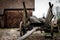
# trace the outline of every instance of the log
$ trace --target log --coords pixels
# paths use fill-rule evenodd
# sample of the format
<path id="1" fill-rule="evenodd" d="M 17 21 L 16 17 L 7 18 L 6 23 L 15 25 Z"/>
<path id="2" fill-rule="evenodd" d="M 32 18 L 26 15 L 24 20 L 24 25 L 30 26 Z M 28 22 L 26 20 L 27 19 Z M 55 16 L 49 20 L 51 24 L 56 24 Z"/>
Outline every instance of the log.
<path id="1" fill-rule="evenodd" d="M 26 34 L 21 37 L 20 37 L 16 40 L 22 40 L 26 38 L 31 35 L 34 31 L 35 31 L 40 27 L 36 27 L 34 28 L 30 31 L 26 33 Z"/>
<path id="2" fill-rule="evenodd" d="M 31 16 L 30 19 L 31 22 L 37 23 L 41 23 L 38 19 L 37 17 L 33 16 Z"/>

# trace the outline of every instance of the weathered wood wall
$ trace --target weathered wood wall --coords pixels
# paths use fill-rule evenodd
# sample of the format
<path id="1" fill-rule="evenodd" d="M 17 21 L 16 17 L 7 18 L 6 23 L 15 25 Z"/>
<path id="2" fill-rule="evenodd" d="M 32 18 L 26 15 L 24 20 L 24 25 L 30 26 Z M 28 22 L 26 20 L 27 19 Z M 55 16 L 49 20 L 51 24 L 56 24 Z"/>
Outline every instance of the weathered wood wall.
<path id="1" fill-rule="evenodd" d="M 19 24 L 22 19 L 23 15 L 21 15 L 25 12 L 22 10 L 6 10 L 4 13 L 4 27 L 19 27 Z M 32 11 L 30 10 L 28 10 L 27 13 L 32 16 Z"/>
<path id="2" fill-rule="evenodd" d="M 19 8 L 23 8 L 23 2 L 22 4 L 23 0 L 0 0 L 0 14 L 3 14 L 3 10 L 6 8 L 14 8 L 12 9 L 16 8 L 14 9 Z M 26 8 L 35 8 L 34 5 L 34 0 L 25 0 Z"/>
<path id="3" fill-rule="evenodd" d="M 16 18 L 17 18 L 16 20 L 20 20 L 17 17 L 19 17 L 19 16 L 17 16 L 18 14 L 21 15 L 18 12 L 15 13 L 15 12 L 12 13 L 12 12 L 5 12 L 5 14 L 4 14 L 4 9 L 21 9 L 22 8 L 23 9 L 23 3 L 22 4 L 23 0 L 0 0 L 0 15 L 3 15 L 3 14 L 5 15 L 4 17 L 5 17 L 5 19 L 13 19 L 13 17 L 17 16 Z M 32 9 L 36 8 L 34 7 L 34 0 L 25 0 L 26 8 L 28 8 L 28 9 L 31 8 Z M 4 27 L 4 24 L 6 24 L 4 21 L 4 18 L 0 20 L 0 25 L 1 27 Z M 7 16 L 7 15 L 15 15 L 11 18 L 11 16 Z M 12 22 L 13 24 L 17 24 Z M 7 25 L 11 25 L 11 24 L 7 24 Z M 3 17 L 3 16 L 0 16 Z M 17 14 L 16 13 L 17 13 Z M 7 17 L 8 17 L 8 18 Z M 9 18 L 10 17 L 10 18 Z M 15 19 L 14 20 L 15 20 Z M 8 21 L 7 21 L 8 22 Z M 6 25 L 5 26 L 6 26 Z"/>

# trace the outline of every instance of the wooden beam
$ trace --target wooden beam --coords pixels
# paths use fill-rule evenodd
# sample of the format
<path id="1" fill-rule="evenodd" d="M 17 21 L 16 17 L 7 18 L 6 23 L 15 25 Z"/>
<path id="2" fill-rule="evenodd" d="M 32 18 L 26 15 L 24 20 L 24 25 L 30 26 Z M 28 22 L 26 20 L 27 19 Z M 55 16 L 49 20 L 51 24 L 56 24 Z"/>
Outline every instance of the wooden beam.
<path id="1" fill-rule="evenodd" d="M 9 10 L 25 10 L 22 8 L 5 8 L 4 11 Z M 34 11 L 36 9 L 32 8 L 27 8 L 25 9 Z"/>

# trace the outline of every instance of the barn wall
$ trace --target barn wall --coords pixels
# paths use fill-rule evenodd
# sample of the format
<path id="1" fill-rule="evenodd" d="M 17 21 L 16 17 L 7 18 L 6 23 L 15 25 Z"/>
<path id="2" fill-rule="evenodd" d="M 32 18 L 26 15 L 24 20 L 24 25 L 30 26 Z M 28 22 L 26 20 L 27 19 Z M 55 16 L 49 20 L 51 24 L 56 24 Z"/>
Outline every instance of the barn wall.
<path id="1" fill-rule="evenodd" d="M 11 8 L 13 9 L 16 8 L 14 9 L 18 8 L 21 9 L 19 8 L 23 8 L 23 3 L 22 5 L 23 0 L 0 0 L 0 14 L 3 14 L 3 10 L 7 8 Z M 34 8 L 34 0 L 25 0 L 26 8 Z"/>
<path id="2" fill-rule="evenodd" d="M 23 10 L 6 10 L 4 13 L 4 27 L 19 27 L 20 21 L 22 21 L 23 16 L 24 12 Z M 27 10 L 27 12 L 31 17 L 32 15 L 32 10 Z M 2 26 L 3 26 L 3 25 L 2 24 Z"/>
<path id="3" fill-rule="evenodd" d="M 22 5 L 23 0 L 0 0 L 0 15 L 3 14 L 1 15 L 5 14 L 4 11 L 4 9 L 21 9 L 22 8 L 23 10 L 23 3 Z M 26 9 L 27 8 L 31 8 L 31 9 L 35 8 L 34 5 L 34 0 L 25 0 Z M 4 27 L 4 17 L 2 16 L 0 16 L 1 17 L 0 20 L 0 26 L 3 27 Z"/>

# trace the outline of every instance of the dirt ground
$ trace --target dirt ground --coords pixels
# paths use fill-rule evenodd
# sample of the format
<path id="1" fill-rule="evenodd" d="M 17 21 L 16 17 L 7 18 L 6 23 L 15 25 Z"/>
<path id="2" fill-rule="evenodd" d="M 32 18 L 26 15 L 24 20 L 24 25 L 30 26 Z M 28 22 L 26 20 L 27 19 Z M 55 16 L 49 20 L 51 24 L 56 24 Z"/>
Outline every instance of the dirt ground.
<path id="1" fill-rule="evenodd" d="M 4 28 L 6 29 L 0 29 L 0 40 L 17 40 L 20 36 L 20 32 L 18 30 L 17 32 L 18 28 L 13 28 L 15 29 L 12 28 L 8 29 Z M 33 35 L 31 35 L 27 38 L 24 40 L 46 40 L 43 33 L 42 33 L 38 31 L 33 33 L 31 34 Z M 60 40 L 59 37 L 60 39 L 60 36 L 59 36 L 57 36 L 58 39 L 57 40 Z M 52 39 L 47 39 L 50 40 Z M 59 35 L 60 33 L 58 34 Z"/>

